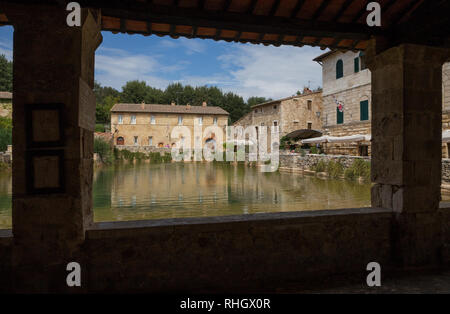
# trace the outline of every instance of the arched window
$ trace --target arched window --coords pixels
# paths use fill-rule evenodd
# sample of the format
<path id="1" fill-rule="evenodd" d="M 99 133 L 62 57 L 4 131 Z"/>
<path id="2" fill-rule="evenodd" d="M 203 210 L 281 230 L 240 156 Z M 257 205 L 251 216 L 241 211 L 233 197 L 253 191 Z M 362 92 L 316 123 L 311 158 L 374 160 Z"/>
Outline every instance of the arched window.
<path id="1" fill-rule="evenodd" d="M 343 61 L 340 59 L 339 59 L 336 64 L 336 79 L 342 78 L 343 76 Z"/>
<path id="2" fill-rule="evenodd" d="M 119 145 L 124 145 L 124 138 L 122 137 L 118 137 L 116 141 L 116 144 Z"/>

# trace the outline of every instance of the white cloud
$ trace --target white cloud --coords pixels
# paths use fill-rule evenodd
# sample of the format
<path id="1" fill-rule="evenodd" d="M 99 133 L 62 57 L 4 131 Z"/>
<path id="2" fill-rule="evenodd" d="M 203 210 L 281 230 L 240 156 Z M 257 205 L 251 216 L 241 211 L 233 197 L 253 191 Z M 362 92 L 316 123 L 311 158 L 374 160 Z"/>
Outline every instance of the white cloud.
<path id="1" fill-rule="evenodd" d="M 311 60 L 322 53 L 321 49 L 309 47 L 299 48 L 286 46 L 278 47 L 247 44 L 249 45 L 237 45 L 228 53 L 217 58 L 222 64 L 223 69 L 228 72 L 234 82 L 233 86 L 226 88 L 247 98 L 251 96 L 262 96 L 276 99 L 286 97 L 292 95 L 297 91 L 308 85 L 313 89 L 321 85 L 321 66 Z"/>
<path id="2" fill-rule="evenodd" d="M 246 99 L 252 96 L 262 96 L 276 99 L 293 95 L 297 91 L 308 85 L 313 89 L 321 85 L 321 66 L 311 60 L 324 52 L 317 48 L 307 47 L 301 48 L 285 46 L 280 47 L 246 44 L 231 44 L 226 49 L 226 53 L 217 57 L 221 70 L 205 76 L 196 75 L 194 70 L 189 67 L 190 63 L 189 58 L 183 59 L 175 63 L 165 62 L 164 54 L 158 55 L 133 54 L 121 49 L 103 47 L 98 50 L 96 58 L 96 78 L 102 85 L 111 86 L 119 90 L 128 80 L 144 80 L 151 86 L 164 89 L 170 83 L 177 82 L 194 86 L 213 85 L 240 95 Z M 204 43 L 187 39 L 181 39 L 176 41 L 166 41 L 165 47 L 176 49 L 185 48 L 193 53 L 202 53 L 207 51 Z M 174 42 L 178 46 L 173 48 Z"/>
<path id="3" fill-rule="evenodd" d="M 183 37 L 176 40 L 168 39 L 162 40 L 159 44 L 159 48 L 168 49 L 176 49 L 181 52 L 187 55 L 192 55 L 198 53 L 203 53 L 207 50 L 207 45 L 200 39 L 190 39 Z"/>
<path id="4" fill-rule="evenodd" d="M 164 88 L 171 82 L 163 78 L 163 73 L 168 73 L 180 70 L 187 66 L 188 62 L 184 61 L 168 65 L 161 64 L 155 56 L 151 56 L 140 54 L 130 54 L 126 51 L 121 49 L 101 47 L 96 54 L 96 78 L 102 85 L 114 87 L 119 90 L 127 81 L 134 80 L 141 80 L 147 82 L 148 85 L 159 88 Z"/>

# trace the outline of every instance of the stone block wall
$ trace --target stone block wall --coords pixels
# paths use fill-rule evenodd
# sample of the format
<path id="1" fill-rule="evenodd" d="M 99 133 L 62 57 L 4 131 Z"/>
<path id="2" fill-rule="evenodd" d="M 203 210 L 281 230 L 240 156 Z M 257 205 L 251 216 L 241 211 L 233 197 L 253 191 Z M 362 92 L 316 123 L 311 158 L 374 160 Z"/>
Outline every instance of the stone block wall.
<path id="1" fill-rule="evenodd" d="M 13 241 L 12 234 L 10 230 L 0 230 L 0 293 L 10 292 L 11 286 L 11 269 L 12 245 Z"/>
<path id="2" fill-rule="evenodd" d="M 337 51 L 330 55 L 323 60 L 322 70 L 323 74 L 323 92 L 325 96 L 354 87 L 362 85 L 370 84 L 371 80 L 371 75 L 369 70 L 367 69 L 355 73 L 354 68 L 354 59 L 359 57 L 359 52 L 351 52 L 353 51 L 343 52 Z M 336 79 L 336 64 L 339 59 L 343 61 L 344 69 L 342 78 Z M 361 59 L 360 61 L 360 68 L 361 66 Z"/>
<path id="3" fill-rule="evenodd" d="M 321 160 L 322 160 L 326 163 L 330 161 L 340 162 L 345 168 L 349 168 L 355 160 L 360 159 L 370 161 L 370 157 L 349 156 L 343 155 L 322 155 L 308 154 L 302 157 L 301 154 L 286 154 L 280 153 L 279 160 L 279 167 L 282 168 L 298 170 L 309 170 Z"/>
<path id="4" fill-rule="evenodd" d="M 362 122 L 360 119 L 360 102 L 367 100 L 369 101 L 369 120 L 366 122 L 370 122 L 371 116 L 371 107 L 372 103 L 371 96 L 371 84 L 367 84 L 356 87 L 352 87 L 329 95 L 324 95 L 323 100 L 324 105 L 323 122 L 325 131 L 328 127 L 337 125 L 337 105 L 335 101 L 336 100 L 343 103 L 344 109 L 344 120 L 342 125 L 357 122 Z"/>
<path id="5" fill-rule="evenodd" d="M 169 148 L 163 147 L 163 148 L 151 146 L 135 146 L 129 145 L 131 146 L 125 145 L 116 145 L 115 148 L 119 150 L 127 150 L 131 152 L 136 152 L 147 153 L 158 152 L 163 155 L 166 153 L 171 153 L 171 148 Z"/>
<path id="6" fill-rule="evenodd" d="M 390 238 L 392 213 L 375 209 L 356 209 L 350 210 L 263 214 L 253 215 L 137 222 L 96 224 L 95 229 L 88 231 L 86 244 L 89 290 L 97 292 L 112 291 L 145 292 L 195 292 L 216 292 L 248 290 L 256 292 L 293 281 L 302 282 L 306 288 L 316 285 L 320 282 L 330 282 L 334 276 L 341 275 L 349 279 L 353 273 L 359 282 L 365 282 L 366 266 L 368 262 L 376 260 L 389 269 L 390 261 Z"/>
<path id="7" fill-rule="evenodd" d="M 283 99 L 252 108 L 253 110 L 232 125 L 242 126 L 245 128 L 252 125 L 259 126 L 263 125 L 268 127 L 273 125 L 275 120 L 279 123 L 280 137 L 297 130 L 302 129 L 308 129 L 308 124 L 311 123 L 311 129 L 318 130 L 322 130 L 323 101 L 321 92 L 310 92 L 304 94 Z M 311 101 L 311 108 L 308 110 L 308 101 Z M 320 111 L 320 116 L 316 115 Z"/>
<path id="8" fill-rule="evenodd" d="M 443 110 L 445 111 L 450 110 L 450 62 L 443 64 Z"/>
<path id="9" fill-rule="evenodd" d="M 329 126 L 324 128 L 324 134 L 331 136 L 340 137 L 360 134 L 365 135 L 371 134 L 371 124 L 369 120 L 365 122 L 357 122 L 347 123 L 340 125 Z M 369 157 L 371 153 L 371 143 L 368 141 L 358 143 L 354 142 L 338 143 L 328 143 L 322 144 L 325 153 L 333 155 L 349 155 L 358 156 L 359 152 L 358 147 L 361 145 L 367 145 L 368 147 Z"/>
<path id="10" fill-rule="evenodd" d="M 450 183 L 450 159 L 443 159 L 442 162 L 442 181 L 448 183 Z"/>
<path id="11" fill-rule="evenodd" d="M 368 161 L 372 159 L 369 157 L 352 156 L 344 155 L 324 155 L 308 154 L 302 157 L 301 154 L 295 153 L 280 153 L 279 158 L 279 167 L 282 168 L 296 170 L 310 170 L 313 165 L 317 164 L 321 160 L 327 163 L 331 160 L 335 161 L 339 161 L 346 168 L 350 167 L 356 159 L 360 159 Z M 450 159 L 442 159 L 442 180 L 443 184 L 450 184 Z"/>

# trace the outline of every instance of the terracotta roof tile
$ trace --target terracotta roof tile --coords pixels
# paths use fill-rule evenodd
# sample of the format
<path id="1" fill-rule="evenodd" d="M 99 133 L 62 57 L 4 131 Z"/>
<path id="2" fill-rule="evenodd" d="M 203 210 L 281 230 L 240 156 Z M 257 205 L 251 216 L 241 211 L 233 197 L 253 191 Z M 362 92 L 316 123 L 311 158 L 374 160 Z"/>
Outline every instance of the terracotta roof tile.
<path id="1" fill-rule="evenodd" d="M 173 105 L 150 104 L 116 104 L 112 107 L 111 112 L 141 112 L 168 113 L 183 113 L 200 114 L 223 115 L 229 115 L 229 113 L 223 109 L 219 107 L 215 106 L 183 106 L 179 105 L 171 106 Z"/>

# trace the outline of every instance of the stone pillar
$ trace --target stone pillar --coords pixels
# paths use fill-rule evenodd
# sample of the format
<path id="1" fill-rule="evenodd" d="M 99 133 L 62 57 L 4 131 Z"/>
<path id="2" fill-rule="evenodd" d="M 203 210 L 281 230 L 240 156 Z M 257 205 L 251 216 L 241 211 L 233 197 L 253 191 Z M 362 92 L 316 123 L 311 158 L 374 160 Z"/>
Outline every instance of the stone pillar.
<path id="1" fill-rule="evenodd" d="M 82 271 L 84 263 L 79 252 L 85 236 L 85 230 L 92 222 L 93 135 L 95 120 L 95 98 L 93 94 L 95 50 L 101 42 L 100 12 L 86 9 L 81 11 L 81 26 L 69 27 L 66 22 L 68 12 L 64 6 L 25 6 L 4 4 L 3 10 L 14 25 L 13 138 L 13 202 L 12 206 L 14 242 L 12 264 L 14 268 L 13 286 L 18 292 L 77 291 L 66 286 L 66 264 L 73 261 L 81 263 Z"/>
<path id="2" fill-rule="evenodd" d="M 377 42 L 373 39 L 366 54 L 372 78 L 372 180 L 375 184 L 372 190 L 372 206 L 392 209 L 396 218 L 393 229 L 393 246 L 394 257 L 402 266 L 415 266 L 433 264 L 438 262 L 442 242 L 440 238 L 439 204 L 440 198 L 441 172 L 442 100 L 442 65 L 450 56 L 449 50 L 424 46 L 405 44 L 377 53 Z"/>

